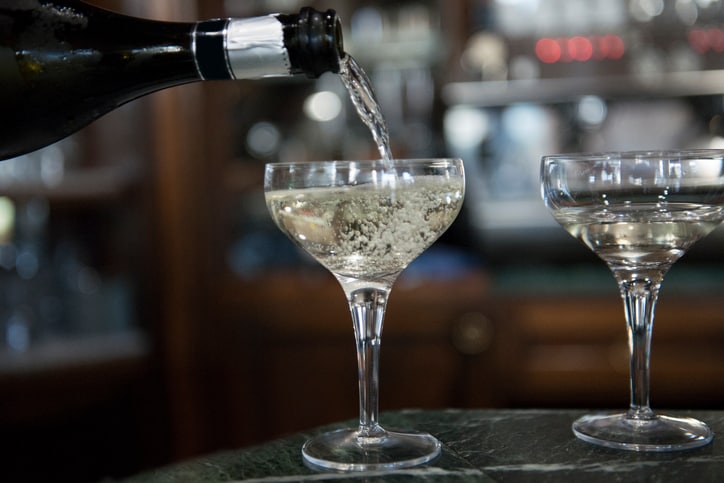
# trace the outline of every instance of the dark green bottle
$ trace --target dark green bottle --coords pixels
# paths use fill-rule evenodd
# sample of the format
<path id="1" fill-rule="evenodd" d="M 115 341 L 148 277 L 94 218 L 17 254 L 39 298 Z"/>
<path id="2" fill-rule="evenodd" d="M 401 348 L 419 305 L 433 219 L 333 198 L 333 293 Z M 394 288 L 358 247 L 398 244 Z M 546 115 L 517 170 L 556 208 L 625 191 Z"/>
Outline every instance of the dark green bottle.
<path id="1" fill-rule="evenodd" d="M 244 19 L 218 19 L 191 23 L 161 22 L 126 16 L 72 0 L 0 0 L 0 160 L 35 150 L 63 138 L 124 103 L 157 90 L 194 81 L 251 78 L 303 74 L 314 79 L 325 72 L 339 72 L 339 59 L 344 56 L 340 23 L 334 10 L 320 12 L 304 7 L 299 14 L 287 15 L 280 14 Z"/>

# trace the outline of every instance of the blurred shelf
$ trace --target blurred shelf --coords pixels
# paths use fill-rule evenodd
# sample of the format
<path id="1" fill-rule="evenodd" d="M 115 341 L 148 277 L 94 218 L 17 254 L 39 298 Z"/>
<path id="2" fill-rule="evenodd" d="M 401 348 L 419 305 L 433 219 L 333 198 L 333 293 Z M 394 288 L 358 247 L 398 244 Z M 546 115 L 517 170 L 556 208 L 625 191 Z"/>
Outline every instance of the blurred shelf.
<path id="1" fill-rule="evenodd" d="M 0 416 L 0 422 L 5 428 L 39 424 L 61 420 L 83 413 L 98 404 L 121 397 L 147 377 L 149 364 L 152 354 L 150 341 L 144 333 L 135 329 L 108 334 L 62 339 L 40 343 L 23 352 L 0 351 Z"/>
<path id="2" fill-rule="evenodd" d="M 364 42 L 359 40 L 351 39 L 345 42 L 345 50 L 355 57 L 356 61 L 363 65 L 395 63 L 398 67 L 408 65 L 418 66 L 423 65 L 431 65 L 445 58 L 445 38 L 433 31 L 429 31 L 426 35 L 404 40 L 373 42 Z"/>
<path id="3" fill-rule="evenodd" d="M 57 374 L 58 372 L 86 366 L 112 364 L 127 361 L 141 360 L 149 356 L 151 347 L 147 334 L 135 328 L 121 331 L 97 335 L 70 336 L 37 343 L 24 352 L 18 352 L 6 350 L 0 350 L 0 382 L 11 377 L 29 376 L 52 372 Z"/>
<path id="4" fill-rule="evenodd" d="M 312 269 L 282 270 L 270 271 L 251 280 L 243 280 L 232 274 L 219 277 L 218 293 L 219 309 L 225 313 L 237 313 L 241 311 L 251 315 L 253 320 L 263 320 L 262 330 L 274 332 L 293 333 L 300 337 L 305 337 L 311 334 L 333 334 L 351 338 L 350 327 L 347 323 L 349 310 L 343 291 L 336 279 L 326 269 Z M 441 275 L 435 276 L 403 272 L 393 287 L 386 318 L 399 319 L 396 323 L 385 328 L 386 332 L 406 336 L 435 331 L 434 327 L 450 318 L 439 314 L 457 310 L 469 305 L 473 308 L 489 289 L 489 283 L 486 273 L 472 268 L 467 271 L 448 276 Z M 429 324 L 420 323 L 420 319 L 432 319 Z M 311 310 L 296 310 L 303 305 Z"/>
<path id="5" fill-rule="evenodd" d="M 595 258 L 592 263 L 584 262 L 565 264 L 539 263 L 520 266 L 510 265 L 498 268 L 490 274 L 494 293 L 498 296 L 523 296 L 568 297 L 573 298 L 589 296 L 600 296 L 618 300 L 620 296 L 615 280 L 606 264 Z M 671 298 L 699 298 L 716 300 L 719 294 L 724 293 L 724 266 L 714 263 L 691 263 L 684 258 L 672 267 L 664 279 L 661 297 L 665 300 Z"/>
<path id="6" fill-rule="evenodd" d="M 673 72 L 630 76 L 569 77 L 569 78 L 475 82 L 456 82 L 444 86 L 442 93 L 443 99 L 447 105 L 468 105 L 480 107 L 494 107 L 517 103 L 552 103 L 570 101 L 586 95 L 595 95 L 603 97 L 630 98 L 635 97 L 650 98 L 711 95 L 724 93 L 724 70 Z"/>
<path id="7" fill-rule="evenodd" d="M 63 202 L 76 203 L 108 201 L 116 200 L 129 190 L 139 179 L 137 171 L 130 166 L 123 164 L 116 164 L 69 170 L 56 182 L 45 182 L 41 179 L 33 179 L 12 181 L 0 180 L 0 196 L 6 196 L 18 199 L 35 198 L 42 197 L 54 202 Z"/>

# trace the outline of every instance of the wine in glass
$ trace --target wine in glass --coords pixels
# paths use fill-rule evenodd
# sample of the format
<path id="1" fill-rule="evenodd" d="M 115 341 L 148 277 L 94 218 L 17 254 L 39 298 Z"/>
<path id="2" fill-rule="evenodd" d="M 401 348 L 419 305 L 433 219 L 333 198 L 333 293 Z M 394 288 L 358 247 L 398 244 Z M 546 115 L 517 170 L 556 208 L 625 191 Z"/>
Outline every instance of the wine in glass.
<path id="1" fill-rule="evenodd" d="M 548 209 L 562 226 L 606 262 L 617 281 L 624 304 L 630 352 L 630 406 L 627 412 L 610 415 L 585 415 L 573 423 L 573 432 L 582 440 L 603 446 L 636 451 L 667 451 L 699 447 L 712 441 L 713 433 L 706 424 L 695 419 L 657 415 L 649 406 L 649 366 L 654 310 L 663 277 L 670 267 L 695 243 L 716 228 L 724 217 L 724 150 L 689 150 L 681 151 L 626 152 L 594 154 L 567 154 L 543 156 L 541 171 L 542 195 Z"/>
<path id="2" fill-rule="evenodd" d="M 460 159 L 432 159 L 402 160 L 384 160 L 272 163 L 266 165 L 264 186 L 266 202 L 272 217 L 279 228 L 334 275 L 346 294 L 353 321 L 357 349 L 360 417 L 358 427 L 325 433 L 305 443 L 302 450 L 305 460 L 313 466 L 349 471 L 356 471 L 407 467 L 428 462 L 440 453 L 440 443 L 430 434 L 387 431 L 378 422 L 378 368 L 383 317 L 393 283 L 402 270 L 436 240 L 451 224 L 461 209 L 465 186 L 463 165 Z"/>

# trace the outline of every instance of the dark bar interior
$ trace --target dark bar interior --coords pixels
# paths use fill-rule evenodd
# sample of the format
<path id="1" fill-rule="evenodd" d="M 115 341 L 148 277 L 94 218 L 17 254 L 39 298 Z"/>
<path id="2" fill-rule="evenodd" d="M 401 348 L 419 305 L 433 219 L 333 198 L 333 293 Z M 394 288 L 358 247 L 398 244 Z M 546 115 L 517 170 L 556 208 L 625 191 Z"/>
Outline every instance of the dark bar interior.
<path id="1" fill-rule="evenodd" d="M 159 91 L 111 112 L 78 133 L 44 149 L 0 163 L 0 481 L 94 481 L 125 476 L 223 449 L 245 447 L 358 416 L 353 330 L 342 292 L 335 278 L 295 246 L 273 225 L 263 198 L 264 162 L 372 158 L 378 154 L 336 74 L 326 74 L 313 81 L 302 77 L 198 83 Z M 628 351 L 622 305 L 615 281 L 603 262 L 559 227 L 540 200 L 540 156 L 560 152 L 724 147 L 724 3 L 719 0 L 518 0 L 296 1 L 95 0 L 90 3 L 139 17 L 190 22 L 201 18 L 248 17 L 306 6 L 336 9 L 343 23 L 346 49 L 368 73 L 388 123 L 394 157 L 461 157 L 465 162 L 467 189 L 463 212 L 443 237 L 405 270 L 393 288 L 385 320 L 380 379 L 380 409 L 623 408 L 628 400 Z M 720 227 L 689 251 L 667 274 L 657 309 L 652 352 L 652 404 L 658 408 L 715 410 L 724 404 L 724 228 Z"/>

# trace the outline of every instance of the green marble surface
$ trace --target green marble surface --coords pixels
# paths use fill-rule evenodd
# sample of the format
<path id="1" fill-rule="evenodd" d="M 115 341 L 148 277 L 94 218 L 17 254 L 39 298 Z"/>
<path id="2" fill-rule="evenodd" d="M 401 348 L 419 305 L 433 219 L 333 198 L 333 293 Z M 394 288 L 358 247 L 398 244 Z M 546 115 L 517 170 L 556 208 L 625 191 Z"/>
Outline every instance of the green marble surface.
<path id="1" fill-rule="evenodd" d="M 719 482 L 724 481 L 724 440 L 716 439 L 706 447 L 681 452 L 663 453 L 638 453 L 600 448 L 575 439 L 570 429 L 571 422 L 586 411 L 572 410 L 452 410 L 383 412 L 379 421 L 388 429 L 413 429 L 430 432 L 441 440 L 443 447 L 441 456 L 424 466 L 401 470 L 342 474 L 316 471 L 305 466 L 299 450 L 306 439 L 317 432 L 342 427 L 344 423 L 324 427 L 254 447 L 219 453 L 149 472 L 127 480 L 131 482 L 219 482 L 236 481 L 269 482 L 321 481 L 360 482 L 375 481 L 396 482 L 579 482 Z M 724 435 L 724 411 L 672 411 L 672 414 L 697 417 L 707 422 L 716 434 Z"/>

